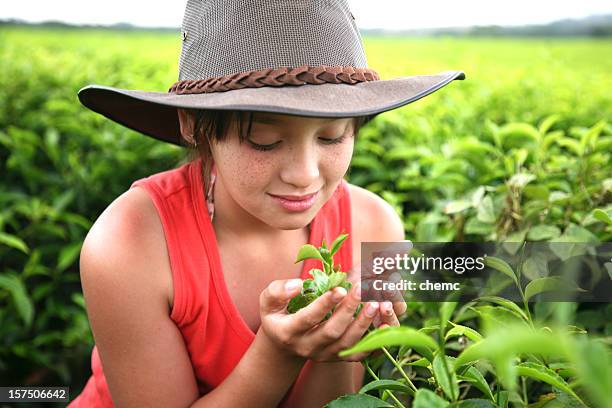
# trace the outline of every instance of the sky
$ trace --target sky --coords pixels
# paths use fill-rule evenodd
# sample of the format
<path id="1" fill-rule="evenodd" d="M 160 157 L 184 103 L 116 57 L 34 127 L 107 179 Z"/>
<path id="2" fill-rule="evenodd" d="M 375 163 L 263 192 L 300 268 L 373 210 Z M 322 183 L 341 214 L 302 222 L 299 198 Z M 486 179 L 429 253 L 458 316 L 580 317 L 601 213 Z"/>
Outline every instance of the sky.
<path id="1" fill-rule="evenodd" d="M 363 29 L 377 28 L 390 29 L 412 29 L 482 25 L 516 25 L 545 23 L 566 18 L 578 18 L 596 14 L 612 14 L 612 2 L 604 0 L 511 0 L 418 0 L 348 0 L 358 26 Z M 55 0 L 51 1 L 39 0 L 0 0 L 0 19 L 16 18 L 32 22 L 54 20 L 77 24 L 101 24 L 130 23 L 134 25 L 146 27 L 181 27 L 186 0 L 146 0 Z"/>

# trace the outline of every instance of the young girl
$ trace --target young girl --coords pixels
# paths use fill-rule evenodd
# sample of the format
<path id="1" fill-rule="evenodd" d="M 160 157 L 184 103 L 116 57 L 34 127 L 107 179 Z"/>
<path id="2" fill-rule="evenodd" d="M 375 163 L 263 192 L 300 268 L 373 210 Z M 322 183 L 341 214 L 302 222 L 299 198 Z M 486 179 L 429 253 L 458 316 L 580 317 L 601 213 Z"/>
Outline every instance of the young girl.
<path id="1" fill-rule="evenodd" d="M 320 407 L 340 395 L 357 392 L 363 379 L 363 353 L 339 359 L 338 352 L 355 344 L 371 326 L 399 325 L 397 316 L 405 311 L 405 303 L 367 302 L 355 317 L 360 300 L 359 272 L 360 242 L 404 240 L 403 225 L 391 206 L 376 195 L 343 180 L 349 166 L 357 132 L 373 115 L 410 103 L 463 76 L 458 72 L 383 81 L 367 66 L 360 36 L 345 1 L 301 1 L 189 0 L 185 14 L 179 78 L 167 94 L 92 86 L 80 90 L 79 99 L 89 108 L 142 133 L 170 143 L 193 146 L 197 156 L 181 167 L 137 180 L 101 214 L 84 241 L 80 263 L 83 289 L 96 346 L 92 353 L 92 377 L 70 407 L 152 406 L 167 407 L 204 406 L 216 407 L 259 406 Z M 299 293 L 310 269 L 321 266 L 312 259 L 295 265 L 297 250 L 307 242 L 319 247 L 324 238 L 328 243 L 345 231 L 349 236 L 333 260 L 349 273 L 354 286 L 349 293 L 339 286 L 292 315 L 285 310 L 290 299 Z M 322 321 L 334 307 L 332 317 Z"/>

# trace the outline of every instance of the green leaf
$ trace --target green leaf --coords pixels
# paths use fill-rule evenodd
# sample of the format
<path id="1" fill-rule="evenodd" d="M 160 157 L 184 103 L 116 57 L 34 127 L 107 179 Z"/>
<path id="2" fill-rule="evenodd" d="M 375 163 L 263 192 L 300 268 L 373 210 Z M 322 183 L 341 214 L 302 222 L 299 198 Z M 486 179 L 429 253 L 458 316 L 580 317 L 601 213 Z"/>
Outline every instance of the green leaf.
<path id="1" fill-rule="evenodd" d="M 450 400 L 455 401 L 459 395 L 459 391 L 457 379 L 455 372 L 454 365 L 442 354 L 437 354 L 434 359 L 433 364 L 433 371 L 436 379 L 445 394 Z M 446 361 L 446 367 L 444 366 Z"/>
<path id="2" fill-rule="evenodd" d="M 414 395 L 414 393 L 408 386 L 403 383 L 398 381 L 385 379 L 373 381 L 365 385 L 359 390 L 359 394 L 364 394 L 371 391 L 376 390 L 385 389 L 399 391 L 407 394 Z"/>
<path id="3" fill-rule="evenodd" d="M 329 289 L 335 288 L 336 286 L 340 286 L 342 282 L 346 281 L 347 274 L 343 272 L 335 272 L 330 275 L 329 276 Z"/>
<path id="4" fill-rule="evenodd" d="M 539 131 L 541 135 L 545 135 L 549 131 L 553 124 L 557 122 L 561 117 L 557 114 L 552 114 L 554 115 L 547 116 L 540 124 L 538 128 Z"/>
<path id="5" fill-rule="evenodd" d="M 477 219 L 482 222 L 487 223 L 494 223 L 497 217 L 496 217 L 494 209 L 493 202 L 490 196 L 486 196 L 480 203 L 477 208 Z"/>
<path id="6" fill-rule="evenodd" d="M 72 265 L 79 255 L 82 247 L 82 242 L 76 242 L 64 247 L 60 252 L 58 256 L 57 269 L 59 271 L 65 270 L 68 266 Z"/>
<path id="7" fill-rule="evenodd" d="M 517 375 L 532 378 L 549 384 L 560 389 L 578 400 L 582 402 L 580 399 L 569 386 L 564 379 L 551 369 L 539 364 L 531 362 L 527 362 L 517 365 Z"/>
<path id="8" fill-rule="evenodd" d="M 404 345 L 412 347 L 423 347 L 432 350 L 437 350 L 437 343 L 430 337 L 412 328 L 403 326 L 395 326 L 393 327 L 387 327 L 383 329 L 378 329 L 370 333 L 351 348 L 344 350 L 338 354 L 342 357 L 356 353 L 370 351 L 384 347 Z"/>
<path id="9" fill-rule="evenodd" d="M 592 213 L 593 217 L 600 221 L 601 221 L 609 225 L 612 225 L 612 218 L 608 213 L 601 209 L 594 209 Z"/>
<path id="10" fill-rule="evenodd" d="M 454 327 L 447 332 L 445 337 L 445 341 L 452 337 L 465 336 L 474 342 L 477 342 L 483 339 L 482 335 L 475 330 L 469 327 L 456 324 L 452 323 Z"/>
<path id="11" fill-rule="evenodd" d="M 452 201 L 447 204 L 444 208 L 444 213 L 447 214 L 453 214 L 461 212 L 466 210 L 467 209 L 472 207 L 472 202 L 467 200 L 458 200 L 456 201 Z"/>
<path id="12" fill-rule="evenodd" d="M 442 302 L 441 306 L 440 307 L 440 325 L 442 329 L 443 330 L 444 330 L 448 323 L 447 323 L 450 319 L 457 305 L 457 302 Z"/>
<path id="13" fill-rule="evenodd" d="M 540 293 L 553 291 L 554 292 L 585 292 L 585 290 L 580 288 L 573 283 L 556 277 L 544 277 L 531 281 L 525 288 L 525 299 L 528 300 L 532 297 Z"/>
<path id="14" fill-rule="evenodd" d="M 305 294 L 299 294 L 293 297 L 289 302 L 286 310 L 290 313 L 295 313 L 299 310 L 307 306 L 319 297 L 314 293 L 310 292 Z"/>
<path id="15" fill-rule="evenodd" d="M 526 322 L 529 320 L 525 312 L 515 303 L 509 300 L 500 297 L 494 296 L 484 296 L 477 299 L 479 300 L 497 304 L 509 310 L 514 312 L 518 315 L 522 317 Z"/>
<path id="16" fill-rule="evenodd" d="M 490 267 L 503 273 L 509 277 L 515 282 L 518 287 L 519 285 L 518 278 L 508 263 L 501 259 L 496 257 L 490 256 L 484 257 L 484 264 Z"/>
<path id="17" fill-rule="evenodd" d="M 610 391 L 612 388 L 612 360 L 609 353 L 609 347 L 598 341 L 590 340 L 584 340 L 577 342 L 576 347 L 571 356 L 578 373 L 578 378 L 580 378 L 585 389 L 593 402 L 593 406 L 597 406 L 604 407 L 609 406 L 610 398 Z"/>
<path id="18" fill-rule="evenodd" d="M 510 396 L 510 392 L 509 391 L 501 390 L 503 391 L 499 391 L 496 395 L 496 399 L 497 405 L 500 408 L 507 408 Z"/>
<path id="19" fill-rule="evenodd" d="M 422 388 L 417 390 L 414 401 L 413 400 L 412 408 L 445 408 L 449 406 L 448 402 L 433 392 L 424 388 Z"/>
<path id="20" fill-rule="evenodd" d="M 338 252 L 343 242 L 348 238 L 348 234 L 341 234 L 334 240 L 331 246 L 331 255 L 333 255 Z"/>
<path id="21" fill-rule="evenodd" d="M 538 225 L 528 230 L 527 239 L 531 241 L 538 241 L 547 240 L 559 237 L 561 233 L 560 229 L 555 226 L 549 225 Z"/>
<path id="22" fill-rule="evenodd" d="M 490 335 L 481 341 L 469 346 L 459 355 L 455 361 L 456 367 L 484 358 L 489 359 L 493 361 L 501 359 L 505 359 L 527 353 L 558 356 L 567 356 L 571 349 L 568 345 L 567 340 L 561 333 L 554 333 L 539 331 L 535 331 L 526 327 L 518 326 L 514 327 L 510 326 L 504 329 L 500 329 Z"/>
<path id="23" fill-rule="evenodd" d="M 314 246 L 310 244 L 306 244 L 301 247 L 298 253 L 295 263 L 308 259 L 317 259 L 323 262 L 323 258 L 320 253 L 318 249 Z"/>
<path id="24" fill-rule="evenodd" d="M 0 276 L 0 288 L 5 290 L 10 293 L 16 309 L 19 316 L 27 327 L 29 327 L 33 321 L 34 311 L 33 303 L 27 293 L 25 286 L 19 277 L 13 274 L 4 274 Z"/>
<path id="25" fill-rule="evenodd" d="M 365 394 L 352 394 L 342 396 L 336 399 L 325 406 L 327 408 L 389 408 L 389 407 L 393 408 L 394 406 L 387 402 L 375 397 Z"/>
<path id="26" fill-rule="evenodd" d="M 329 276 L 322 271 L 318 269 L 312 269 L 310 272 L 314 279 L 314 284 L 316 288 L 316 292 L 320 297 L 324 293 L 329 290 Z"/>
<path id="27" fill-rule="evenodd" d="M 29 249 L 25 242 L 16 236 L 2 232 L 0 232 L 0 243 L 5 245 L 19 250 L 25 253 L 25 254 L 29 254 Z"/>
<path id="28" fill-rule="evenodd" d="M 457 407 L 458 408 L 496 408 L 498 407 L 489 400 L 479 399 L 468 399 L 466 400 L 462 400 L 457 403 L 452 405 L 453 408 Z"/>
<path id="29" fill-rule="evenodd" d="M 494 397 L 489 386 L 481 372 L 475 367 L 469 367 L 463 374 L 460 378 L 461 379 L 468 382 L 473 385 L 487 396 L 490 400 L 495 401 Z"/>

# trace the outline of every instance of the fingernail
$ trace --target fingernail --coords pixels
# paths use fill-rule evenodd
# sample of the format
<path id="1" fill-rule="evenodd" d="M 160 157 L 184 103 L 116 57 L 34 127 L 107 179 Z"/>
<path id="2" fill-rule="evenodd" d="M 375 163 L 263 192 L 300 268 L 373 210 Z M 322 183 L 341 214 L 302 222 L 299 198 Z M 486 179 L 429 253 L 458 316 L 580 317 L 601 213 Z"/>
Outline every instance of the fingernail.
<path id="1" fill-rule="evenodd" d="M 378 302 L 371 302 L 367 305 L 365 313 L 367 317 L 373 317 L 376 313 L 379 307 L 379 306 Z"/>
<path id="2" fill-rule="evenodd" d="M 384 310 L 384 314 L 388 316 L 390 316 L 392 313 L 392 304 L 389 302 L 384 302 L 383 308 Z"/>
<path id="3" fill-rule="evenodd" d="M 337 302 L 339 301 L 345 297 L 347 293 L 346 289 L 345 289 L 341 287 L 336 287 L 333 291 L 332 295 L 332 299 Z"/>
<path id="4" fill-rule="evenodd" d="M 354 286 L 352 292 L 355 298 L 360 299 L 361 297 L 361 282 L 357 282 Z"/>
<path id="5" fill-rule="evenodd" d="M 285 289 L 287 292 L 291 292 L 293 291 L 300 286 L 302 282 L 301 279 L 290 279 L 292 280 L 288 280 L 285 284 Z"/>

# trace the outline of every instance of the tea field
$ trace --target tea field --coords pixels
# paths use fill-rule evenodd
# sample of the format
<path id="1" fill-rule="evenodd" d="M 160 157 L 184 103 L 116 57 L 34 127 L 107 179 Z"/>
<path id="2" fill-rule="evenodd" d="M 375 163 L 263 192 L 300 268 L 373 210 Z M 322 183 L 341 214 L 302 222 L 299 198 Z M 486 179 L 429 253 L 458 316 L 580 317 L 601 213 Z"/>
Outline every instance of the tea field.
<path id="1" fill-rule="evenodd" d="M 378 116 L 358 134 L 349 180 L 381 195 L 401 213 L 408 239 L 424 242 L 451 241 L 522 241 L 610 242 L 612 235 L 612 41 L 603 39 L 423 38 L 365 37 L 369 65 L 385 79 L 463 69 L 468 79 L 453 83 L 421 101 Z M 69 385 L 76 396 L 89 375 L 89 355 L 93 343 L 80 290 L 78 256 L 85 235 L 102 210 L 136 179 L 180 165 L 187 152 L 130 131 L 80 106 L 75 93 L 90 82 L 125 88 L 165 91 L 176 80 L 181 41 L 178 33 L 130 31 L 0 28 L 0 342 L 0 385 Z M 612 372 L 610 349 L 612 308 L 609 304 L 543 303 L 514 303 L 497 298 L 471 304 L 413 302 L 399 330 L 376 332 L 357 347 L 375 349 L 385 346 L 385 354 L 367 361 L 366 389 L 329 406 L 352 406 L 367 399 L 375 406 L 445 407 L 568 406 L 609 407 Z M 527 285 L 532 277 L 518 277 L 517 285 Z"/>

